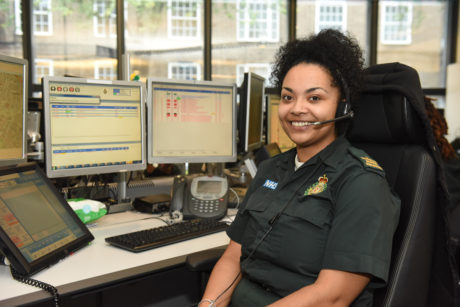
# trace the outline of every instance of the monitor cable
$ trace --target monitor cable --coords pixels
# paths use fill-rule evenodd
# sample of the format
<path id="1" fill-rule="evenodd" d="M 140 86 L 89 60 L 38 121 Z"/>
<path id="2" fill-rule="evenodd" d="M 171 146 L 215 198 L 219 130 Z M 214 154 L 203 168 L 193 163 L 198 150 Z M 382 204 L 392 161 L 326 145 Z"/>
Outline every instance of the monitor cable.
<path id="1" fill-rule="evenodd" d="M 54 304 L 57 307 L 59 306 L 59 294 L 57 288 L 47 283 L 30 278 L 25 276 L 21 274 L 10 264 L 10 270 L 13 278 L 16 280 L 25 284 L 40 288 L 48 292 L 53 296 Z"/>

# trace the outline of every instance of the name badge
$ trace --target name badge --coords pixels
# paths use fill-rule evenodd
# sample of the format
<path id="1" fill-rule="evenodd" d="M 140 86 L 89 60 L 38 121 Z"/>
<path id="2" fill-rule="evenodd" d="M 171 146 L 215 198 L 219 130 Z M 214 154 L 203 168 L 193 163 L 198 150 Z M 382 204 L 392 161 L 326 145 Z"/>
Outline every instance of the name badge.
<path id="1" fill-rule="evenodd" d="M 263 187 L 265 187 L 272 190 L 275 190 L 278 184 L 278 183 L 271 180 L 269 180 L 267 179 L 263 185 Z"/>

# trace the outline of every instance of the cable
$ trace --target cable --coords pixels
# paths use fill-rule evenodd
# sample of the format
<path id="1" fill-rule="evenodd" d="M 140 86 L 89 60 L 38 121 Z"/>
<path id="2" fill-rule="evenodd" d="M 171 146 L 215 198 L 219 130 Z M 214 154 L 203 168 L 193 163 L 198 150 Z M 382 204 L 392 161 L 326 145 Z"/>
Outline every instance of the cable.
<path id="1" fill-rule="evenodd" d="M 229 188 L 229 189 L 236 197 L 237 203 L 235 207 L 237 210 L 239 207 L 240 203 L 240 199 L 238 194 L 233 188 Z"/>
<path id="2" fill-rule="evenodd" d="M 14 269 L 12 265 L 10 265 L 10 270 L 13 278 L 16 280 L 25 284 L 40 288 L 50 293 L 53 297 L 54 302 L 56 307 L 60 306 L 59 305 L 59 294 L 57 288 L 47 283 L 30 278 L 20 274 L 19 272 Z"/>

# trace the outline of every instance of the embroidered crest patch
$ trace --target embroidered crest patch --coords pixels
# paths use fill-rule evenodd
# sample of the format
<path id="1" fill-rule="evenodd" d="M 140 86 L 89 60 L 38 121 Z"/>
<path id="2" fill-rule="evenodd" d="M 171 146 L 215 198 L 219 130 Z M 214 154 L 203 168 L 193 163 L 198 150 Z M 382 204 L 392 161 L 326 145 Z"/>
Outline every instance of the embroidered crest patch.
<path id="1" fill-rule="evenodd" d="M 319 194 L 327 189 L 327 185 L 328 179 L 325 173 L 324 175 L 318 178 L 318 182 L 315 183 L 306 190 L 304 194 L 305 195 Z"/>
<path id="2" fill-rule="evenodd" d="M 368 157 L 365 156 L 360 158 L 365 162 L 365 164 L 368 166 L 379 169 L 379 170 L 383 170 L 378 163 L 374 160 Z"/>

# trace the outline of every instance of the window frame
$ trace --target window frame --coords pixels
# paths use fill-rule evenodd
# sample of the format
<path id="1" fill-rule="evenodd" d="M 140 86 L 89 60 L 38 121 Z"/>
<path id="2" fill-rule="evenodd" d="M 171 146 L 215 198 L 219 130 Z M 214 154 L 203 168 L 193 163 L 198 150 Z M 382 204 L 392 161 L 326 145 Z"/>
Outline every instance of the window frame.
<path id="1" fill-rule="evenodd" d="M 167 21 L 168 37 L 174 39 L 196 40 L 201 38 L 201 25 L 202 27 L 201 18 L 201 0 L 167 0 Z M 190 17 L 178 16 L 174 16 L 173 13 L 176 10 L 173 8 L 174 4 L 191 4 L 196 4 L 195 11 L 195 16 Z M 190 22 L 194 23 L 194 27 L 185 28 L 181 28 L 181 33 L 189 29 L 194 29 L 196 35 L 178 35 L 174 30 L 174 21 Z"/>
<path id="2" fill-rule="evenodd" d="M 193 62 L 168 62 L 168 77 L 169 79 L 188 80 L 195 80 L 200 81 L 201 79 L 201 65 L 197 63 Z M 196 69 L 196 79 L 193 78 L 189 79 L 175 76 L 173 70 L 175 68 L 184 68 L 186 69 L 191 68 Z"/>
<path id="3" fill-rule="evenodd" d="M 113 12 L 109 16 L 105 16 L 105 14 L 101 14 L 97 8 L 102 7 L 104 11 L 107 9 L 107 0 L 93 0 L 93 10 L 94 14 L 93 19 L 93 35 L 96 37 L 107 37 L 114 38 L 118 35 L 116 33 L 117 27 L 116 22 L 116 9 L 114 8 Z M 104 30 L 99 31 L 101 27 Z M 115 30 L 115 32 L 112 31 Z"/>
<path id="4" fill-rule="evenodd" d="M 46 75 L 53 76 L 54 74 L 54 60 L 52 59 L 39 58 L 35 58 L 34 61 L 34 75 L 35 81 L 40 81 L 37 83 L 41 83 L 41 77 Z M 46 74 L 39 74 L 38 70 L 42 70 L 43 69 L 48 69 L 50 73 Z M 41 65 L 42 63 L 46 63 L 46 65 Z"/>
<path id="5" fill-rule="evenodd" d="M 280 34 L 279 30 L 280 26 L 280 9 L 279 2 L 276 0 L 263 1 L 265 0 L 237 0 L 237 10 L 236 33 L 238 42 L 280 42 Z M 251 5 L 255 5 L 258 4 L 267 5 L 264 15 L 268 17 L 264 20 L 267 24 L 272 26 L 267 28 L 269 29 L 268 34 L 264 36 L 251 37 Z M 241 15 L 245 15 L 242 19 Z"/>
<path id="6" fill-rule="evenodd" d="M 117 80 L 117 67 L 116 63 L 112 61 L 107 61 L 101 60 L 99 61 L 94 61 L 94 78 L 98 80 Z M 104 73 L 100 74 L 100 69 L 104 69 Z M 110 72 L 106 74 L 106 69 L 110 70 Z"/>
<path id="7" fill-rule="evenodd" d="M 379 35 L 380 39 L 380 43 L 384 45 L 408 45 L 412 43 L 412 29 L 413 7 L 413 3 L 406 1 L 401 2 L 395 1 L 385 1 L 379 3 L 380 7 L 380 14 L 379 18 L 380 22 L 380 31 Z M 386 39 L 386 34 L 387 26 L 398 25 L 398 22 L 388 21 L 387 22 L 386 17 L 387 13 L 385 9 L 389 7 L 407 7 L 408 11 L 407 17 L 407 21 L 405 24 L 399 23 L 399 26 L 405 26 L 404 30 L 406 38 L 403 40 Z"/>
<path id="8" fill-rule="evenodd" d="M 340 7 L 342 10 L 342 21 L 340 25 L 341 29 L 339 30 L 343 32 L 348 30 L 347 29 L 347 10 L 348 6 L 346 1 L 323 1 L 325 0 L 320 1 L 316 0 L 315 11 L 315 33 L 319 33 L 322 28 L 321 18 L 321 8 L 326 7 Z M 325 23 L 327 28 L 331 27 L 336 28 L 334 23 Z"/>
<path id="9" fill-rule="evenodd" d="M 52 0 L 38 0 L 39 2 L 39 6 L 46 2 L 47 4 L 47 10 L 36 10 L 35 5 L 33 7 L 33 34 L 39 36 L 49 36 L 53 35 L 53 21 L 52 4 Z M 37 17 L 39 17 L 40 16 L 47 16 L 47 24 L 48 30 L 46 31 L 37 31 Z"/>
<path id="10" fill-rule="evenodd" d="M 272 67 L 270 63 L 242 63 L 236 65 L 236 82 L 238 86 L 243 82 L 243 78 L 244 78 L 243 74 L 246 72 L 253 72 L 265 78 L 265 83 L 264 81 L 265 86 L 268 86 L 270 82 L 269 78 L 271 74 L 272 70 Z M 261 74 L 258 70 L 262 69 L 260 68 L 266 69 L 267 73 L 265 74 Z"/>

